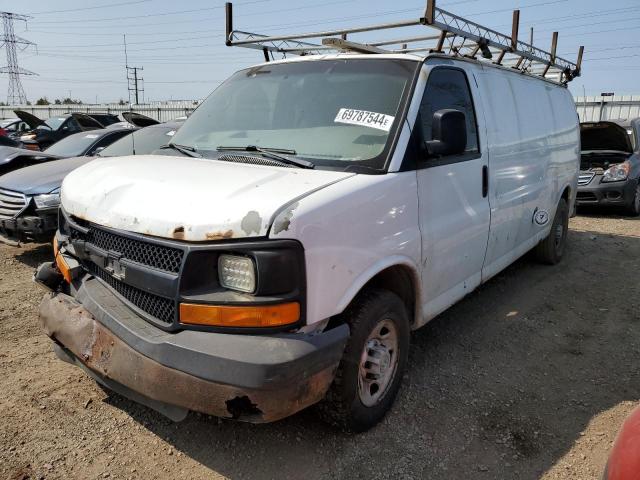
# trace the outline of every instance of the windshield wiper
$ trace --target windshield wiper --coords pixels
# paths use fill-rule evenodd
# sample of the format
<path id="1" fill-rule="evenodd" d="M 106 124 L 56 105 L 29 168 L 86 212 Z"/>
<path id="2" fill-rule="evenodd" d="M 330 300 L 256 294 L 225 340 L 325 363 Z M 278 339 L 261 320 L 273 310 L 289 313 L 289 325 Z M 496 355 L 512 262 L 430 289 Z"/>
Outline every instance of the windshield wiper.
<path id="1" fill-rule="evenodd" d="M 311 162 L 305 160 L 284 156 L 279 154 L 297 155 L 295 150 L 278 148 L 262 147 L 251 145 L 245 147 L 231 146 L 219 146 L 215 149 L 218 151 L 240 151 L 259 152 L 265 157 L 288 164 L 297 166 L 301 168 L 313 169 L 316 166 Z"/>
<path id="2" fill-rule="evenodd" d="M 196 158 L 202 158 L 202 155 L 198 153 L 196 149 L 192 147 L 171 143 L 164 145 L 160 146 L 159 149 L 172 149 L 178 151 L 184 155 Z"/>

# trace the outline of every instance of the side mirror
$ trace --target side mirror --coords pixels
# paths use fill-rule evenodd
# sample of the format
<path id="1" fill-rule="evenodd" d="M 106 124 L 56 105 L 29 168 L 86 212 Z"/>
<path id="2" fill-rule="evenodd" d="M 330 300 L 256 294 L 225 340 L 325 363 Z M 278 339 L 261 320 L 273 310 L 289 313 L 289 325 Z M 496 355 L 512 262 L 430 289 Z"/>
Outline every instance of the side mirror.
<path id="1" fill-rule="evenodd" d="M 102 146 L 97 148 L 92 152 L 91 156 L 92 155 L 93 156 L 98 154 L 103 151 L 106 147 Z"/>
<path id="2" fill-rule="evenodd" d="M 454 155 L 464 153 L 467 143 L 467 139 L 466 118 L 464 113 L 460 111 L 452 109 L 443 109 L 434 113 L 432 123 L 432 140 L 425 142 L 428 156 L 439 156 Z"/>

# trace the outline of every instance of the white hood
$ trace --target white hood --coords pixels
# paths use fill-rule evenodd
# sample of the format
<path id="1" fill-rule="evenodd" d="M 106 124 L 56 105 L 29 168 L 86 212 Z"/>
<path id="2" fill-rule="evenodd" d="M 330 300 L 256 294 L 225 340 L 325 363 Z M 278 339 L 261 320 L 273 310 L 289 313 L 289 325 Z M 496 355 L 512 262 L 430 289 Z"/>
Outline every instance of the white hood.
<path id="1" fill-rule="evenodd" d="M 196 241 L 265 236 L 277 211 L 285 205 L 323 187 L 354 175 L 349 173 L 231 163 L 207 159 L 147 155 L 97 159 L 69 174 L 62 184 L 62 206 L 70 214 L 97 224 L 133 232 L 161 237 Z"/>

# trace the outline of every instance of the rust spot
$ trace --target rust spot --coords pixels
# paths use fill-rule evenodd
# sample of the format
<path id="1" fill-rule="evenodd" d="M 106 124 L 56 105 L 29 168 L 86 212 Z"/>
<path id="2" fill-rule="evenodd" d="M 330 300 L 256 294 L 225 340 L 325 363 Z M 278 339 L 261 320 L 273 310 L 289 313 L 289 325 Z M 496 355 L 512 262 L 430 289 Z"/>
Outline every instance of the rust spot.
<path id="1" fill-rule="evenodd" d="M 206 239 L 209 240 L 219 240 L 231 238 L 233 237 L 233 230 L 228 230 L 224 232 L 216 232 L 206 233 Z"/>
<path id="2" fill-rule="evenodd" d="M 175 228 L 172 235 L 174 239 L 184 239 L 184 233 L 185 231 L 184 226 L 179 226 Z"/>

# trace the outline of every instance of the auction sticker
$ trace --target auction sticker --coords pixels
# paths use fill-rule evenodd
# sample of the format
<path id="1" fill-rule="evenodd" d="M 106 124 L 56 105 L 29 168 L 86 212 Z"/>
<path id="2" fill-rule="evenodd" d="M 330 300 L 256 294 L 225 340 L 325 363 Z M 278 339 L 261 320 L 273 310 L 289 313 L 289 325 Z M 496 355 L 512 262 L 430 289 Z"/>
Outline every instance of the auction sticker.
<path id="1" fill-rule="evenodd" d="M 396 117 L 384 114 L 360 110 L 355 109 L 341 108 L 335 118 L 333 122 L 369 127 L 389 132 L 395 118 Z"/>

